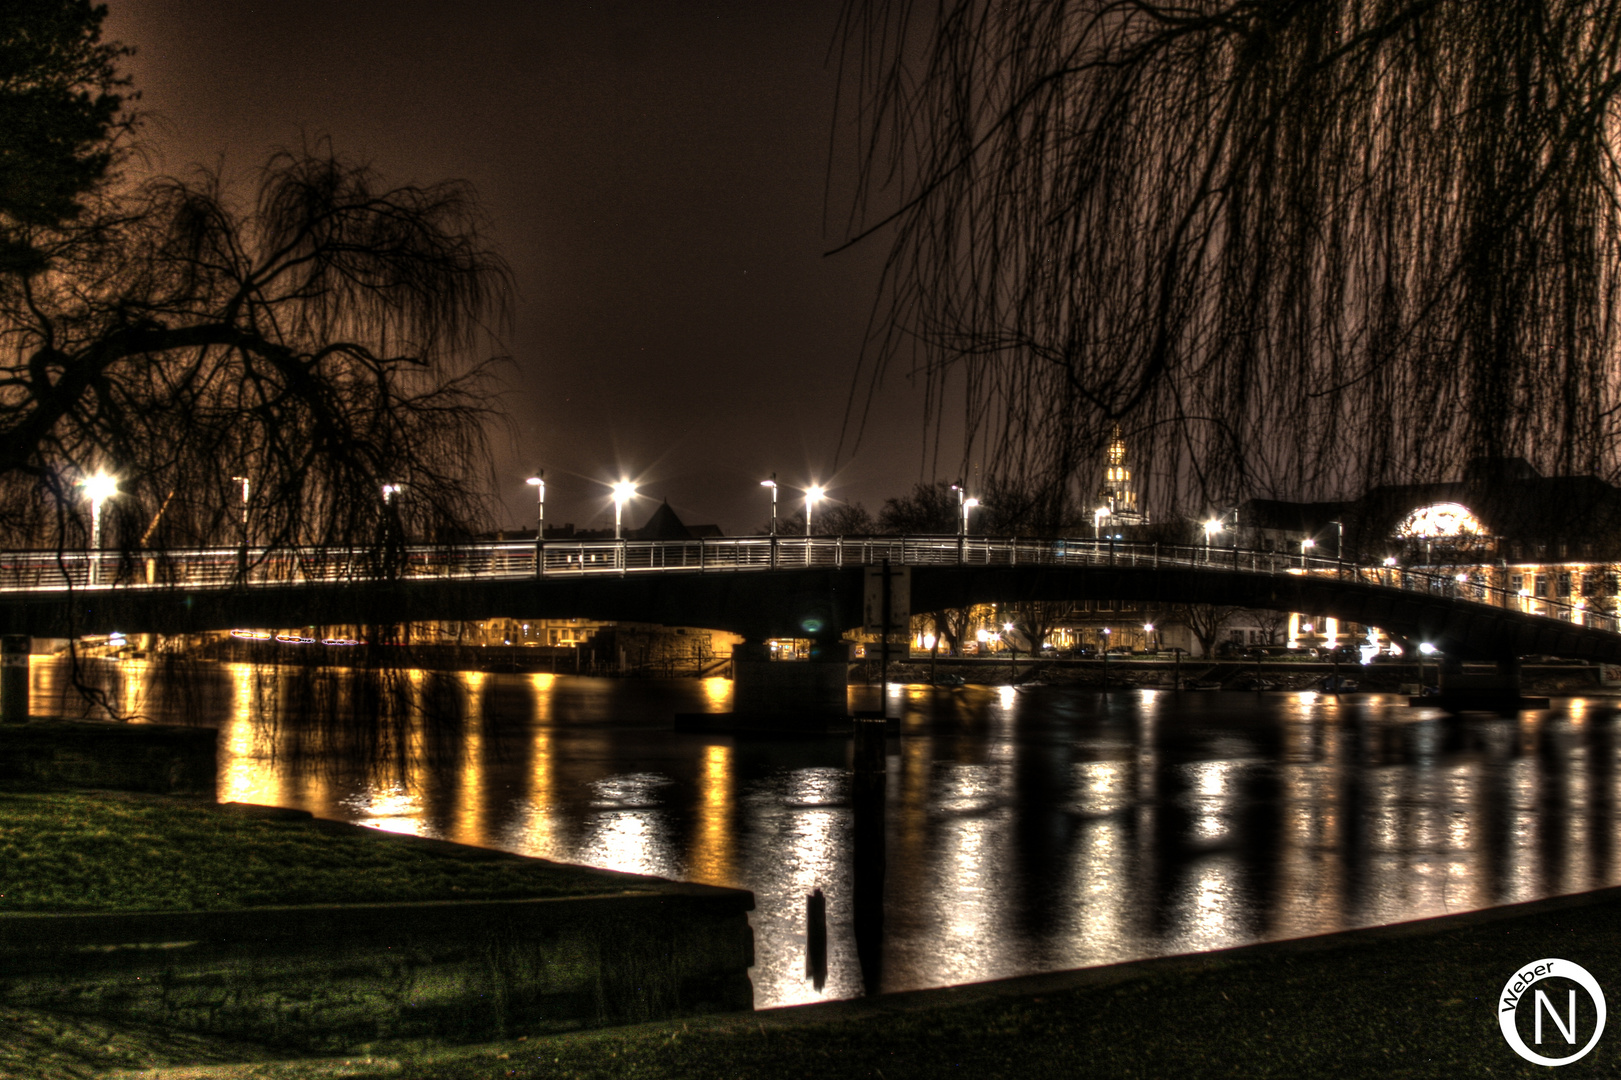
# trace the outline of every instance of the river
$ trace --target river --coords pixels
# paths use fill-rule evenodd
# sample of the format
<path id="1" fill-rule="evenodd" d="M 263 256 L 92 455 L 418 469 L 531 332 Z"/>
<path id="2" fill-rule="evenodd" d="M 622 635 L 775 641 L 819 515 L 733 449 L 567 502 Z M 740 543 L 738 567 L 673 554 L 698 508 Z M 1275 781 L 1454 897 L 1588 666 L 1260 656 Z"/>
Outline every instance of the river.
<path id="1" fill-rule="evenodd" d="M 844 738 L 782 739 L 674 733 L 674 712 L 728 709 L 728 680 L 624 680 L 541 674 L 403 673 L 407 694 L 451 703 L 436 724 L 402 712 L 395 740 L 346 737 L 285 718 L 289 679 L 284 669 L 209 664 L 175 686 L 143 660 L 92 661 L 88 672 L 120 708 L 156 719 L 221 725 L 220 798 L 304 808 L 319 816 L 568 862 L 753 890 L 756 1005 L 764 1007 L 960 983 L 1330 932 L 1621 884 L 1621 718 L 1604 698 L 1555 698 L 1551 710 L 1453 720 L 1393 696 L 1268 693 L 894 687 L 883 812 L 859 819 Z M 825 980 L 807 973 L 805 896 L 819 887 L 827 898 L 828 956 Z M 63 664 L 34 660 L 32 708 L 39 714 L 62 713 Z M 861 834 L 879 861 L 851 858 Z"/>

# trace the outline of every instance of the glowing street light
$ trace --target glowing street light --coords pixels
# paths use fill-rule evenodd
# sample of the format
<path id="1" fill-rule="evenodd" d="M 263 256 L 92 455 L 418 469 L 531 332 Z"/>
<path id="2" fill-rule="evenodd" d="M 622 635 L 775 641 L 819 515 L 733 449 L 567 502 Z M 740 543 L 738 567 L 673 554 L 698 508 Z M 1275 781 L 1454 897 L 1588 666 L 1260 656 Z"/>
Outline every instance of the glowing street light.
<path id="1" fill-rule="evenodd" d="M 810 537 L 812 533 L 812 515 L 814 505 L 825 497 L 825 489 L 819 485 L 813 485 L 805 491 L 806 516 L 806 536 Z"/>
<path id="2" fill-rule="evenodd" d="M 961 520 L 960 535 L 966 536 L 969 530 L 970 514 L 972 510 L 981 506 L 981 502 L 976 498 L 968 498 L 962 502 L 961 510 L 962 514 Z"/>
<path id="3" fill-rule="evenodd" d="M 536 576 L 542 575 L 544 568 L 543 550 L 544 534 L 544 504 L 545 492 L 544 469 L 537 469 L 535 473 L 526 479 L 526 484 L 535 487 L 537 492 L 537 531 L 535 543 L 536 565 Z"/>
<path id="4" fill-rule="evenodd" d="M 401 493 L 404 489 L 403 484 L 393 483 L 385 483 L 381 489 L 382 497 L 385 504 L 390 504 L 395 496 Z"/>
<path id="5" fill-rule="evenodd" d="M 1314 547 L 1315 543 L 1314 539 L 1308 537 L 1301 540 L 1301 565 L 1303 569 L 1307 564 L 1307 555 L 1310 549 Z"/>
<path id="6" fill-rule="evenodd" d="M 92 511 L 92 521 L 91 542 L 92 553 L 89 569 L 89 583 L 95 584 L 99 575 L 99 556 L 101 549 L 101 512 L 103 503 L 118 494 L 117 479 L 101 470 L 79 482 L 86 496 L 91 501 Z"/>
<path id="7" fill-rule="evenodd" d="M 1105 505 L 1097 508 L 1094 512 L 1094 541 L 1098 540 L 1100 535 L 1100 529 L 1101 521 L 1110 515 L 1111 511 L 1109 507 Z"/>
<path id="8" fill-rule="evenodd" d="M 533 475 L 526 479 L 526 484 L 535 487 L 537 492 L 537 544 L 543 536 L 545 487 L 544 470 L 540 469 Z"/>
<path id="9" fill-rule="evenodd" d="M 771 499 L 770 535 L 774 538 L 777 534 L 777 524 L 778 486 L 774 472 L 769 479 L 760 482 L 761 486 L 770 489 Z"/>
<path id="10" fill-rule="evenodd" d="M 615 540 L 622 540 L 622 513 L 624 504 L 636 495 L 636 485 L 628 481 L 622 480 L 612 485 L 612 497 L 615 507 Z"/>

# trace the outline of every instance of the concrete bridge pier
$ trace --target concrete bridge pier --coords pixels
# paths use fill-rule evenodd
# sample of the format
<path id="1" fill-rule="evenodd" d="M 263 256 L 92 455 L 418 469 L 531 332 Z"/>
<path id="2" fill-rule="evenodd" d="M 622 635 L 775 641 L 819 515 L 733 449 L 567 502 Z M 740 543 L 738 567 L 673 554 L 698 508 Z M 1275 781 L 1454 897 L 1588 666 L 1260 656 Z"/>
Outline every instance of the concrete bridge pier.
<path id="1" fill-rule="evenodd" d="M 772 661 L 764 638 L 750 638 L 733 647 L 733 698 L 731 714 L 681 714 L 676 717 L 677 730 L 704 730 L 838 732 L 849 731 L 848 682 L 851 645 L 841 639 L 814 642 L 809 661 Z"/>
<path id="2" fill-rule="evenodd" d="M 1418 697 L 1411 699 L 1411 704 L 1437 706 L 1452 712 L 1471 711 L 1486 711 L 1506 715 L 1525 709 L 1549 707 L 1546 697 L 1527 697 L 1523 695 L 1520 663 L 1517 657 L 1498 658 L 1495 672 L 1464 672 L 1461 660 L 1446 659 L 1441 662 L 1439 673 L 1439 695 L 1432 697 Z"/>

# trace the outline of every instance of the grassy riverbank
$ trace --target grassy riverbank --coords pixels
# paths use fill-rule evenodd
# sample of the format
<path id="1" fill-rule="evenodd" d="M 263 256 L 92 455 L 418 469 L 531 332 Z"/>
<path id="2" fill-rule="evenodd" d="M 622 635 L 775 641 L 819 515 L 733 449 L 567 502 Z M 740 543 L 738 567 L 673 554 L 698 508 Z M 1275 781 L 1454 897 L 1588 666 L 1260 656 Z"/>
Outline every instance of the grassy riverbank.
<path id="1" fill-rule="evenodd" d="M 95 1075 L 300 1080 L 339 1076 L 458 1080 L 553 1077 L 805 1080 L 840 1078 L 1159 1078 L 1277 1077 L 1422 1078 L 1546 1076 L 1546 1070 L 1515 1058 L 1499 1035 L 1494 1002 L 1506 979 L 1524 962 L 1555 955 L 1581 963 L 1608 989 L 1621 985 L 1621 901 L 1613 891 L 1574 902 L 1564 900 L 1297 942 L 877 999 L 508 1041 L 472 1047 L 376 1046 L 365 1059 L 271 1062 L 271 1051 L 197 1040 L 187 1048 L 172 1036 L 130 1029 L 100 1032 L 109 1052 L 97 1055 L 80 1030 L 34 1040 L 33 1049 L 57 1055 L 55 1069 L 8 1074 L 46 1079 Z M 1621 1035 L 1611 1030 L 1587 1058 L 1567 1070 L 1571 1076 L 1616 1075 Z M 35 1028 L 73 1021 L 32 1015 Z M 140 1062 L 157 1071 L 102 1072 Z M 15 1059 L 0 1051 L 0 1074 Z"/>
<path id="2" fill-rule="evenodd" d="M 0 788 L 0 912 L 31 912 L 216 910 L 268 905 L 429 901 L 592 895 L 615 890 L 615 882 L 603 873 L 455 845 L 381 837 L 352 826 L 312 820 L 301 812 L 222 807 L 176 799 L 102 793 L 24 790 Z"/>
<path id="3" fill-rule="evenodd" d="M 1582 964 L 1609 990 L 1621 985 L 1621 889 L 1601 893 L 1317 939 L 875 999 L 459 1046 L 422 1042 L 356 1047 L 353 1058 L 293 1059 L 275 1047 L 31 1009 L 0 1006 L 0 1076 L 46 1080 L 111 1076 L 235 1080 L 307 1080 L 337 1076 L 472 1080 L 491 1078 L 795 1078 L 1072 1077 L 1122 1078 L 1313 1077 L 1390 1078 L 1546 1076 L 1546 1070 L 1515 1058 L 1499 1035 L 1494 1002 L 1506 979 L 1523 964 L 1554 955 Z M 382 843 L 374 834 L 270 811 L 234 811 L 152 797 L 0 790 L 0 872 L 5 910 L 142 910 L 275 903 L 563 895 L 575 890 L 601 891 L 602 875 L 424 842 Z M 1611 1029 L 1589 1057 L 1565 1070 L 1574 1077 L 1621 1073 L 1621 1029 Z"/>

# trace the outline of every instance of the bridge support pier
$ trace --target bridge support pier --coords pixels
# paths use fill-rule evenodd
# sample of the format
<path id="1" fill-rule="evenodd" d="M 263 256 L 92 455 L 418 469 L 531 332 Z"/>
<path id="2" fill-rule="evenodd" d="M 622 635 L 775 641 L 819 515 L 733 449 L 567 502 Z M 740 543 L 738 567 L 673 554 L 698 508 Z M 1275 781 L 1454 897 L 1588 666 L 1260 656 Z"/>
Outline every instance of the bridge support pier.
<path id="1" fill-rule="evenodd" d="M 32 642 L 28 635 L 0 635 L 0 723 L 27 723 L 29 719 L 28 659 Z"/>
<path id="2" fill-rule="evenodd" d="M 764 641 L 752 639 L 733 647 L 733 710 L 731 714 L 678 714 L 677 730 L 732 730 L 840 732 L 849 731 L 848 684 L 850 645 L 842 640 L 816 642 L 808 661 L 771 661 Z"/>
<path id="3" fill-rule="evenodd" d="M 1442 707 L 1450 712 L 1481 711 L 1510 714 L 1526 709 L 1548 707 L 1548 698 L 1526 697 L 1522 694 L 1521 670 L 1517 657 L 1497 660 L 1496 671 L 1489 673 L 1465 673 L 1461 661 L 1451 660 L 1442 663 L 1439 674 L 1439 694 L 1432 697 L 1414 697 L 1409 704 Z"/>

